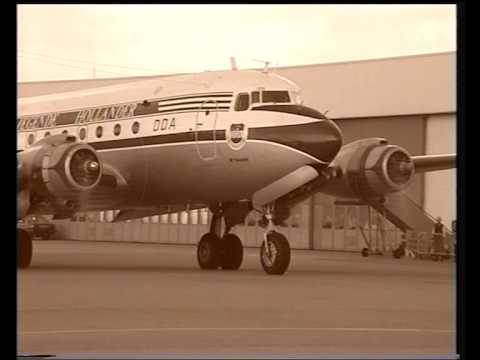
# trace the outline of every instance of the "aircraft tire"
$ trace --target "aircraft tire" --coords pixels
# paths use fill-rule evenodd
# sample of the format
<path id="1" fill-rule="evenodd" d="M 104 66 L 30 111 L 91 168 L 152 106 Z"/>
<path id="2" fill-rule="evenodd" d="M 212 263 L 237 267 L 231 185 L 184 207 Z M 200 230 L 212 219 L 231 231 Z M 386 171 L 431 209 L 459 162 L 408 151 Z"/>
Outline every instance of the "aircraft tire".
<path id="1" fill-rule="evenodd" d="M 275 275 L 279 275 L 284 274 L 288 267 L 290 262 L 291 252 L 290 248 L 289 243 L 285 236 L 275 231 L 272 231 L 267 234 L 267 243 L 271 252 L 273 252 L 270 257 L 268 255 L 263 244 L 262 244 L 260 252 L 260 258 L 262 266 L 264 270 L 267 274 Z"/>
<path id="2" fill-rule="evenodd" d="M 239 237 L 234 234 L 225 234 L 222 240 L 222 244 L 223 250 L 222 254 L 221 265 L 222 269 L 227 270 L 236 270 L 240 267 L 243 260 L 243 246 Z"/>
<path id="3" fill-rule="evenodd" d="M 364 257 L 368 257 L 369 255 L 369 249 L 367 248 L 363 248 L 361 252 L 361 255 Z"/>
<path id="4" fill-rule="evenodd" d="M 203 235 L 198 244 L 197 249 L 197 258 L 200 268 L 209 270 L 216 269 L 220 266 L 221 254 L 221 242 L 220 238 L 216 234 L 208 233 Z"/>
<path id="5" fill-rule="evenodd" d="M 17 268 L 27 268 L 31 264 L 32 256 L 33 252 L 32 239 L 29 233 L 23 229 L 19 229 L 17 232 Z"/>

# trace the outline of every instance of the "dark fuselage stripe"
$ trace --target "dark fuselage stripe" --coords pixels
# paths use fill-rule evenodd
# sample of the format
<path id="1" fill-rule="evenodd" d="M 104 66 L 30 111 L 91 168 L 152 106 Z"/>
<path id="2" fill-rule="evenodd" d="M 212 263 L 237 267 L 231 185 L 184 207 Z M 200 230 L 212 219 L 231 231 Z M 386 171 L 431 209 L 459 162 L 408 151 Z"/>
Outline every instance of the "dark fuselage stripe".
<path id="1" fill-rule="evenodd" d="M 199 106 L 195 107 L 200 110 L 201 105 L 211 106 L 215 106 L 215 104 L 230 104 L 232 100 L 207 100 L 203 101 L 199 100 L 201 101 L 178 102 L 165 104 L 159 103 L 158 107 L 160 108 L 162 107 L 175 106 L 179 106 L 195 104 Z"/>
<path id="2" fill-rule="evenodd" d="M 338 150 L 338 142 L 331 142 L 328 133 L 322 134 L 323 130 L 327 130 L 321 122 L 307 123 L 306 124 L 253 128 L 248 129 L 248 140 L 261 140 L 286 146 L 307 154 L 323 162 L 327 162 L 334 157 Z M 134 138 L 113 140 L 89 143 L 96 149 L 115 149 L 119 148 L 166 144 L 174 144 L 187 142 L 204 141 L 222 141 L 226 140 L 226 130 L 203 130 L 198 132 L 196 137 L 194 131 L 181 133 L 157 135 L 140 138 Z M 321 141 L 324 136 L 326 141 Z"/>
<path id="3" fill-rule="evenodd" d="M 230 92 L 227 92 L 229 93 L 213 93 L 211 94 L 207 93 L 194 95 L 190 95 L 178 96 L 167 98 L 157 99 L 156 101 L 160 102 L 167 101 L 171 101 L 189 99 L 199 98 L 212 97 L 232 97 L 234 93 Z"/>
<path id="4" fill-rule="evenodd" d="M 195 132 L 189 132 L 172 134 L 149 136 L 147 137 L 123 139 L 106 141 L 89 143 L 89 144 L 96 149 L 114 149 L 118 148 L 142 146 L 150 145 L 171 144 L 196 141 L 210 141 L 214 140 L 214 135 L 213 130 L 206 130 L 202 131 L 198 131 L 198 135 L 196 139 Z M 215 130 L 215 140 L 225 140 L 225 130 Z"/>
<path id="5" fill-rule="evenodd" d="M 217 106 L 219 107 L 213 106 L 205 106 L 200 109 L 199 107 L 191 107 L 179 108 L 162 110 L 155 113 L 162 114 L 167 112 L 184 111 L 188 110 L 191 112 L 203 111 L 210 110 L 212 111 L 217 110 L 221 111 L 224 110 L 228 110 L 230 106 Z"/>
<path id="6" fill-rule="evenodd" d="M 55 123 L 57 125 L 67 125 L 74 124 L 79 112 L 78 111 L 76 112 L 71 112 L 58 114 L 56 118 Z"/>

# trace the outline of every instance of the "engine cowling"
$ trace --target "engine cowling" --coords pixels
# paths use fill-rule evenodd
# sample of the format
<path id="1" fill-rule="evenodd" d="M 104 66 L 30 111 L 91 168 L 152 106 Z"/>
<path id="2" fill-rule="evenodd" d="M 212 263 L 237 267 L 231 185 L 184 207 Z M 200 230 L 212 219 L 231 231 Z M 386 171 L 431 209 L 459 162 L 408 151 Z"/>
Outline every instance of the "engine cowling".
<path id="1" fill-rule="evenodd" d="M 75 136 L 57 135 L 43 139 L 20 155 L 19 176 L 22 185 L 21 192 L 28 191 L 30 203 L 29 207 L 49 207 L 59 211 L 65 211 L 74 210 L 75 205 L 85 192 L 91 190 L 98 185 L 102 176 L 102 165 L 95 151 L 90 145 L 76 141 Z"/>
<path id="2" fill-rule="evenodd" d="M 388 193 L 400 191 L 407 187 L 413 179 L 414 173 L 414 165 L 410 155 L 405 149 L 395 145 L 389 145 L 387 139 L 377 138 L 369 138 L 353 142 L 343 147 L 335 159 L 332 163 L 330 168 L 336 172 L 335 179 L 328 184 L 322 191 L 336 196 L 345 197 L 363 198 L 380 197 Z"/>

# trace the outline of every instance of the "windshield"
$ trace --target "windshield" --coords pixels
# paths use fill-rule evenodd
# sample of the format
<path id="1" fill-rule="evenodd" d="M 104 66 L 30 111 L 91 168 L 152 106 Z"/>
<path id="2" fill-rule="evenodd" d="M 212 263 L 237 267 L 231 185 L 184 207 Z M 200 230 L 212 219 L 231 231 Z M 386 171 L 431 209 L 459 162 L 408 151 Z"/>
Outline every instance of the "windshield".
<path id="1" fill-rule="evenodd" d="M 288 92 L 289 91 L 263 91 L 262 94 L 262 102 L 264 103 L 268 103 L 272 102 L 277 103 L 288 103 L 290 102 L 290 98 Z"/>

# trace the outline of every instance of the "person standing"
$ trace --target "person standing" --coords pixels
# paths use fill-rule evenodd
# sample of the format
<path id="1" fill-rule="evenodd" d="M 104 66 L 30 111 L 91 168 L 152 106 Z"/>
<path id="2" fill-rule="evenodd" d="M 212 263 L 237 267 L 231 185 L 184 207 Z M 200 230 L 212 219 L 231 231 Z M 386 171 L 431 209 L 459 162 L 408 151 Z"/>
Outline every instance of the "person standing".
<path id="1" fill-rule="evenodd" d="M 445 230 L 444 226 L 442 222 L 442 218 L 440 216 L 436 218 L 438 219 L 434 225 L 433 230 L 433 252 L 432 256 L 435 261 L 443 258 L 442 257 L 442 256 L 438 254 L 446 252 L 445 251 L 444 244 L 444 234 Z"/>

